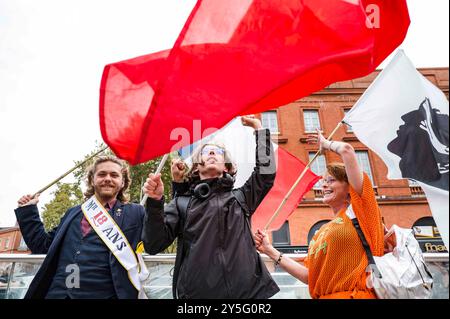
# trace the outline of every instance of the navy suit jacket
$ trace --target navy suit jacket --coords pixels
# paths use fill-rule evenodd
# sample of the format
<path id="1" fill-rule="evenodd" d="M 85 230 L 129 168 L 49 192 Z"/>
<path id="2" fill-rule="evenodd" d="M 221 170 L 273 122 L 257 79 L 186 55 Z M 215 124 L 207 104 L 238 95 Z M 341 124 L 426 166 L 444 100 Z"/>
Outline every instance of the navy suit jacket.
<path id="1" fill-rule="evenodd" d="M 45 297 L 54 277 L 58 263 L 60 253 L 64 237 L 69 225 L 73 220 L 81 211 L 81 205 L 76 206 L 69 209 L 62 218 L 59 225 L 48 233 L 45 231 L 44 226 L 40 219 L 38 209 L 36 205 L 21 206 L 15 210 L 16 216 L 25 242 L 33 254 L 45 254 L 47 255 L 35 276 L 25 296 L 26 299 L 31 298 L 45 298 Z M 143 206 L 136 204 L 126 204 L 119 201 L 118 200 L 110 214 L 121 229 L 134 251 L 141 239 L 145 211 Z M 118 298 L 125 299 L 137 299 L 138 292 L 134 287 L 129 280 L 127 272 L 112 253 L 110 253 L 110 263 L 113 282 L 116 292 Z M 121 213 L 116 215 L 117 209 L 121 209 Z"/>

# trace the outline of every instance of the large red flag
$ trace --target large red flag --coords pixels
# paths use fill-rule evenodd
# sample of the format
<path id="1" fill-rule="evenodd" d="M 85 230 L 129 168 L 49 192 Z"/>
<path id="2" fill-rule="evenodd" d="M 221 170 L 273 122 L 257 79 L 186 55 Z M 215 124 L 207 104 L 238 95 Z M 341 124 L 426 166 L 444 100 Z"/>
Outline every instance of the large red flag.
<path id="1" fill-rule="evenodd" d="M 179 147 L 187 145 L 200 138 L 193 136 L 193 120 L 201 120 L 202 128 L 221 127 L 237 115 L 255 113 L 275 108 L 305 96 L 332 83 L 364 76 L 370 73 L 404 40 L 409 24 L 409 19 L 406 0 L 285 0 L 199 0 L 187 21 L 172 50 L 140 57 L 106 66 L 102 77 L 100 101 L 100 120 L 103 139 L 118 156 L 134 164 L 146 161 L 170 151 L 175 144 Z M 366 8 L 369 3 L 376 5 L 375 15 L 379 12 L 380 25 L 370 25 Z M 184 128 L 190 132 L 191 140 L 180 144 L 176 128 Z"/>
<path id="2" fill-rule="evenodd" d="M 280 147 L 277 147 L 277 171 L 275 181 L 272 188 L 258 207 L 252 217 L 252 229 L 256 231 L 258 229 L 263 230 L 266 225 L 272 217 L 287 193 L 289 191 L 303 171 L 306 165 L 294 156 Z M 308 169 L 306 173 L 302 178 L 300 183 L 296 187 L 276 218 L 273 221 L 268 228 L 269 231 L 278 230 L 295 210 L 305 194 L 309 191 L 320 178 L 310 170 Z"/>

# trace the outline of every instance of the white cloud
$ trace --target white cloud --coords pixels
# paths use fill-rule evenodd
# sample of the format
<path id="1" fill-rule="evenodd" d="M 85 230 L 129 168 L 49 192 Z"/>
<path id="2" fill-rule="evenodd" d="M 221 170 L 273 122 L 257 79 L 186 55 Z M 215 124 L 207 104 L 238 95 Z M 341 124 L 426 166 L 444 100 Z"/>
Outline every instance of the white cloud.
<path id="1" fill-rule="evenodd" d="M 161 2 L 151 1 L 102 1 L 0 0 L 0 144 L 2 151 L 0 163 L 4 173 L 0 191 L 0 226 L 15 224 L 14 210 L 18 197 L 25 193 L 33 193 L 70 168 L 74 162 L 93 149 L 96 141 L 101 141 L 98 119 L 98 94 L 101 75 L 105 64 L 168 48 L 172 46 L 194 4 L 195 0 L 183 1 L 172 0 Z M 51 190 L 41 196 L 41 205 L 49 200 Z"/>

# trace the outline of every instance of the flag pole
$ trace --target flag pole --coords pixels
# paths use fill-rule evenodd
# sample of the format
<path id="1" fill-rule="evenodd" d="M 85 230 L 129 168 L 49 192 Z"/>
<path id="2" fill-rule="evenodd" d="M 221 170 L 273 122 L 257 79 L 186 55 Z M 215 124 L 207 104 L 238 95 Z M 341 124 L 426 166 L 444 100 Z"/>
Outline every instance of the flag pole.
<path id="1" fill-rule="evenodd" d="M 275 219 L 279 214 L 287 201 L 308 170 L 309 168 L 312 164 L 317 158 L 320 154 L 320 149 L 309 162 L 305 167 L 300 175 L 289 191 L 285 196 L 275 212 L 267 223 L 264 228 L 264 231 L 267 232 L 267 230 L 270 225 Z M 337 131 L 341 126 L 344 123 L 341 120 L 326 140 L 330 140 Z"/>
<path id="2" fill-rule="evenodd" d="M 164 165 L 168 158 L 170 153 L 166 153 L 161 160 L 155 173 L 155 175 L 160 173 Z M 140 203 L 143 207 L 144 206 L 146 201 L 148 197 L 148 196 L 146 193 L 141 200 Z"/>
<path id="3" fill-rule="evenodd" d="M 109 147 L 107 146 L 105 147 L 89 157 L 85 160 L 68 171 L 60 176 L 56 179 L 50 183 L 33 194 L 33 198 L 38 194 L 40 194 L 68 175 L 75 170 L 90 160 L 104 151 Z"/>

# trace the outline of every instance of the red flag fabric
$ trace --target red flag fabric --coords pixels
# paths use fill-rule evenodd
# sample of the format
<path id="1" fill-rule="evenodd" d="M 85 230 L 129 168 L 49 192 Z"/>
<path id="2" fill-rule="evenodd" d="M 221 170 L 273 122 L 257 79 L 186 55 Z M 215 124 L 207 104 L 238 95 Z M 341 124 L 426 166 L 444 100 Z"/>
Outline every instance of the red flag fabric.
<path id="1" fill-rule="evenodd" d="M 263 230 L 267 223 L 272 217 L 286 195 L 303 171 L 306 165 L 297 158 L 279 146 L 276 151 L 278 152 L 277 157 L 277 171 L 275 181 L 273 186 L 253 215 L 251 222 L 252 228 L 255 232 L 258 229 Z M 321 177 L 316 175 L 309 168 L 289 198 L 278 215 L 273 221 L 268 228 L 269 231 L 274 231 L 279 229 L 294 211 L 298 206 L 303 197 L 314 185 Z"/>
<path id="2" fill-rule="evenodd" d="M 181 147 L 193 143 L 201 137 L 193 139 L 193 120 L 201 120 L 202 128 L 220 128 L 237 115 L 256 113 L 275 108 L 305 96 L 332 83 L 364 76 L 372 72 L 404 39 L 409 25 L 409 16 L 405 0 L 237 0 L 217 1 L 199 0 L 194 8 L 172 50 L 144 56 L 106 66 L 102 78 L 100 94 L 100 122 L 103 139 L 118 156 L 134 164 L 140 163 L 171 151 L 173 146 Z M 368 3 L 376 5 L 379 12 L 380 24 L 374 27 L 369 23 L 366 7 Z M 188 129 L 191 139 L 180 145 L 176 128 Z"/>

